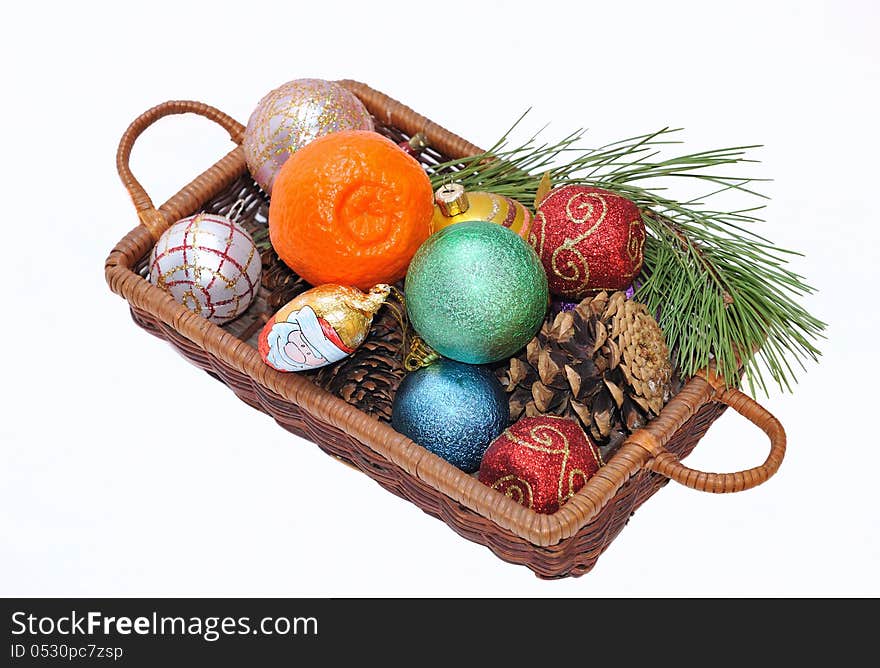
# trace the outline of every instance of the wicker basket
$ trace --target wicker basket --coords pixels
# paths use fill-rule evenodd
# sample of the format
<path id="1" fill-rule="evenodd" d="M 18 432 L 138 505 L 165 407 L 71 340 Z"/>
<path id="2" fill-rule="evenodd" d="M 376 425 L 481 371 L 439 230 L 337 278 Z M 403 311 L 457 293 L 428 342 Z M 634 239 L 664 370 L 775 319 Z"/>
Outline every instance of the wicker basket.
<path id="1" fill-rule="evenodd" d="M 259 324 L 274 311 L 264 298 L 258 298 L 248 311 L 251 324 L 219 327 L 185 309 L 142 277 L 143 262 L 156 240 L 172 222 L 201 210 L 210 201 L 237 199 L 247 174 L 241 147 L 233 150 L 157 209 L 128 167 L 130 152 L 138 136 L 155 121 L 169 114 L 196 113 L 223 126 L 237 145 L 242 141 L 243 126 L 217 109 L 197 102 L 174 101 L 161 104 L 137 118 L 122 137 L 117 156 L 117 168 L 138 212 L 140 224 L 122 238 L 106 259 L 105 274 L 110 288 L 128 301 L 135 323 L 167 341 L 194 364 L 229 386 L 242 401 L 272 416 L 283 428 L 314 442 L 324 451 L 357 467 L 390 492 L 407 499 L 466 538 L 489 547 L 500 559 L 527 566 L 544 579 L 586 574 L 640 505 L 671 479 L 697 490 L 719 493 L 741 491 L 765 482 L 780 466 L 785 450 L 785 433 L 779 422 L 757 403 L 736 389 L 725 388 L 710 370 L 691 379 L 646 428 L 633 433 L 611 460 L 553 515 L 535 513 L 476 480 L 392 429 L 387 423 L 369 415 L 317 386 L 308 375 L 278 373 L 263 363 L 252 342 Z M 728 405 L 768 434 L 772 449 L 761 466 L 736 473 L 716 474 L 689 469 L 680 462 Z M 429 163 L 479 153 L 480 149 L 361 82 L 342 81 L 372 112 L 378 130 L 398 141 L 423 131 L 432 146 L 422 162 Z"/>

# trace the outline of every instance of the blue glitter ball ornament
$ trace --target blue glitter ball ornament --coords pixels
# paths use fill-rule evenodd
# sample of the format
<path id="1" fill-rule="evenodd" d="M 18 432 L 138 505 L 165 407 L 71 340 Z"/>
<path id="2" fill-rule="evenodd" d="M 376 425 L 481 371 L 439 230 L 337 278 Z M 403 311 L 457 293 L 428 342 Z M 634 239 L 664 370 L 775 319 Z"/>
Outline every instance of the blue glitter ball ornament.
<path id="1" fill-rule="evenodd" d="M 492 222 L 462 222 L 441 229 L 422 244 L 409 265 L 405 285 L 407 309 L 412 326 L 430 347 L 445 357 L 473 364 L 484 364 L 510 357 L 531 340 L 543 322 L 549 302 L 547 277 L 539 258 L 532 248 L 511 230 Z"/>
<path id="2" fill-rule="evenodd" d="M 509 415 L 508 399 L 503 388 L 489 368 L 442 359 L 404 376 L 395 396 L 392 409 L 392 424 L 393 428 L 469 474 L 479 468 L 483 454 L 491 443 L 507 426 Z"/>

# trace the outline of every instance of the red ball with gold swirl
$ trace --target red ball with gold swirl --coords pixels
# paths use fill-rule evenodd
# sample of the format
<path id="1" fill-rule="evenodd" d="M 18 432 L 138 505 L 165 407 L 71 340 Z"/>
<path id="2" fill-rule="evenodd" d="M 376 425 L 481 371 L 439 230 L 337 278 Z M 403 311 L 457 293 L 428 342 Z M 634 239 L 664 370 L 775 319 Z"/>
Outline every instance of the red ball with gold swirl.
<path id="1" fill-rule="evenodd" d="M 537 252 L 547 273 L 549 289 L 552 294 L 572 300 L 578 300 L 601 290 L 614 291 L 627 288 L 642 269 L 645 228 L 640 211 L 632 201 L 605 189 L 573 184 L 553 188 L 539 205 L 529 237 L 529 242 Z"/>
<path id="2" fill-rule="evenodd" d="M 494 440 L 483 456 L 479 472 L 480 481 L 528 508 L 544 514 L 554 513 L 595 474 L 603 463 L 595 444 L 577 423 L 569 419 L 553 416 L 523 417 Z"/>

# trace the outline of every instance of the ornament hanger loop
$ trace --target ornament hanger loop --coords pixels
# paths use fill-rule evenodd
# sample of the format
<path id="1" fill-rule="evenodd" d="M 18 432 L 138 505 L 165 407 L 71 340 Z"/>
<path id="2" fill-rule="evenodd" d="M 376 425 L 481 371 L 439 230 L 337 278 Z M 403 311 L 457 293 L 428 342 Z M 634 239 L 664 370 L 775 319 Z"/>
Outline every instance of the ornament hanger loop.
<path id="1" fill-rule="evenodd" d="M 406 370 L 411 372 L 427 366 L 436 360 L 440 359 L 440 355 L 431 348 L 419 337 L 414 336 L 409 351 L 404 360 L 404 366 Z"/>
<path id="2" fill-rule="evenodd" d="M 403 292 L 393 285 L 388 285 L 389 292 L 385 304 L 392 313 L 401 331 L 401 338 L 400 353 L 404 358 L 404 368 L 408 368 L 406 360 L 408 359 L 407 351 L 408 347 L 409 330 L 410 330 L 406 308 L 406 300 Z"/>
<path id="3" fill-rule="evenodd" d="M 394 285 L 389 285 L 389 292 L 390 296 L 398 301 L 401 305 L 405 307 L 406 303 L 405 296 L 403 292 Z"/>

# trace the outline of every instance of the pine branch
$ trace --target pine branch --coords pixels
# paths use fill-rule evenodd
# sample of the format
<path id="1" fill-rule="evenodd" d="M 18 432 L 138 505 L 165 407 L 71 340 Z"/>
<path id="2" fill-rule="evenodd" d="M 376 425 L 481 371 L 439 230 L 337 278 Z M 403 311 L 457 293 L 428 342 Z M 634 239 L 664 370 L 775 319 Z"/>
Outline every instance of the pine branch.
<path id="1" fill-rule="evenodd" d="M 755 187 L 764 180 L 723 175 L 723 168 L 754 162 L 746 153 L 759 146 L 742 146 L 664 157 L 669 146 L 678 143 L 670 137 L 680 131 L 668 128 L 590 149 L 582 147 L 583 131 L 576 131 L 556 143 L 538 143 L 539 132 L 523 144 L 509 148 L 509 138 L 522 116 L 492 149 L 483 154 L 438 165 L 430 176 L 435 187 L 452 178 L 471 190 L 483 190 L 511 197 L 531 207 L 543 173 L 548 172 L 554 184 L 570 182 L 603 187 L 630 199 L 642 209 L 647 232 L 643 281 L 635 296 L 655 312 L 685 377 L 714 361 L 728 383 L 737 385 L 741 365 L 753 393 L 756 385 L 767 391 L 766 373 L 779 387 L 790 390 L 795 377 L 789 357 L 803 370 L 805 360 L 817 360 L 820 353 L 814 342 L 823 337 L 825 324 L 802 309 L 796 299 L 814 292 L 804 279 L 787 267 L 787 256 L 798 254 L 778 247 L 747 226 L 763 222 L 756 214 L 762 206 L 726 211 L 709 208 L 705 203 L 724 193 L 736 192 L 745 197 L 764 198 Z M 704 195 L 681 202 L 666 195 L 665 186 L 677 178 L 706 183 L 711 189 Z"/>

